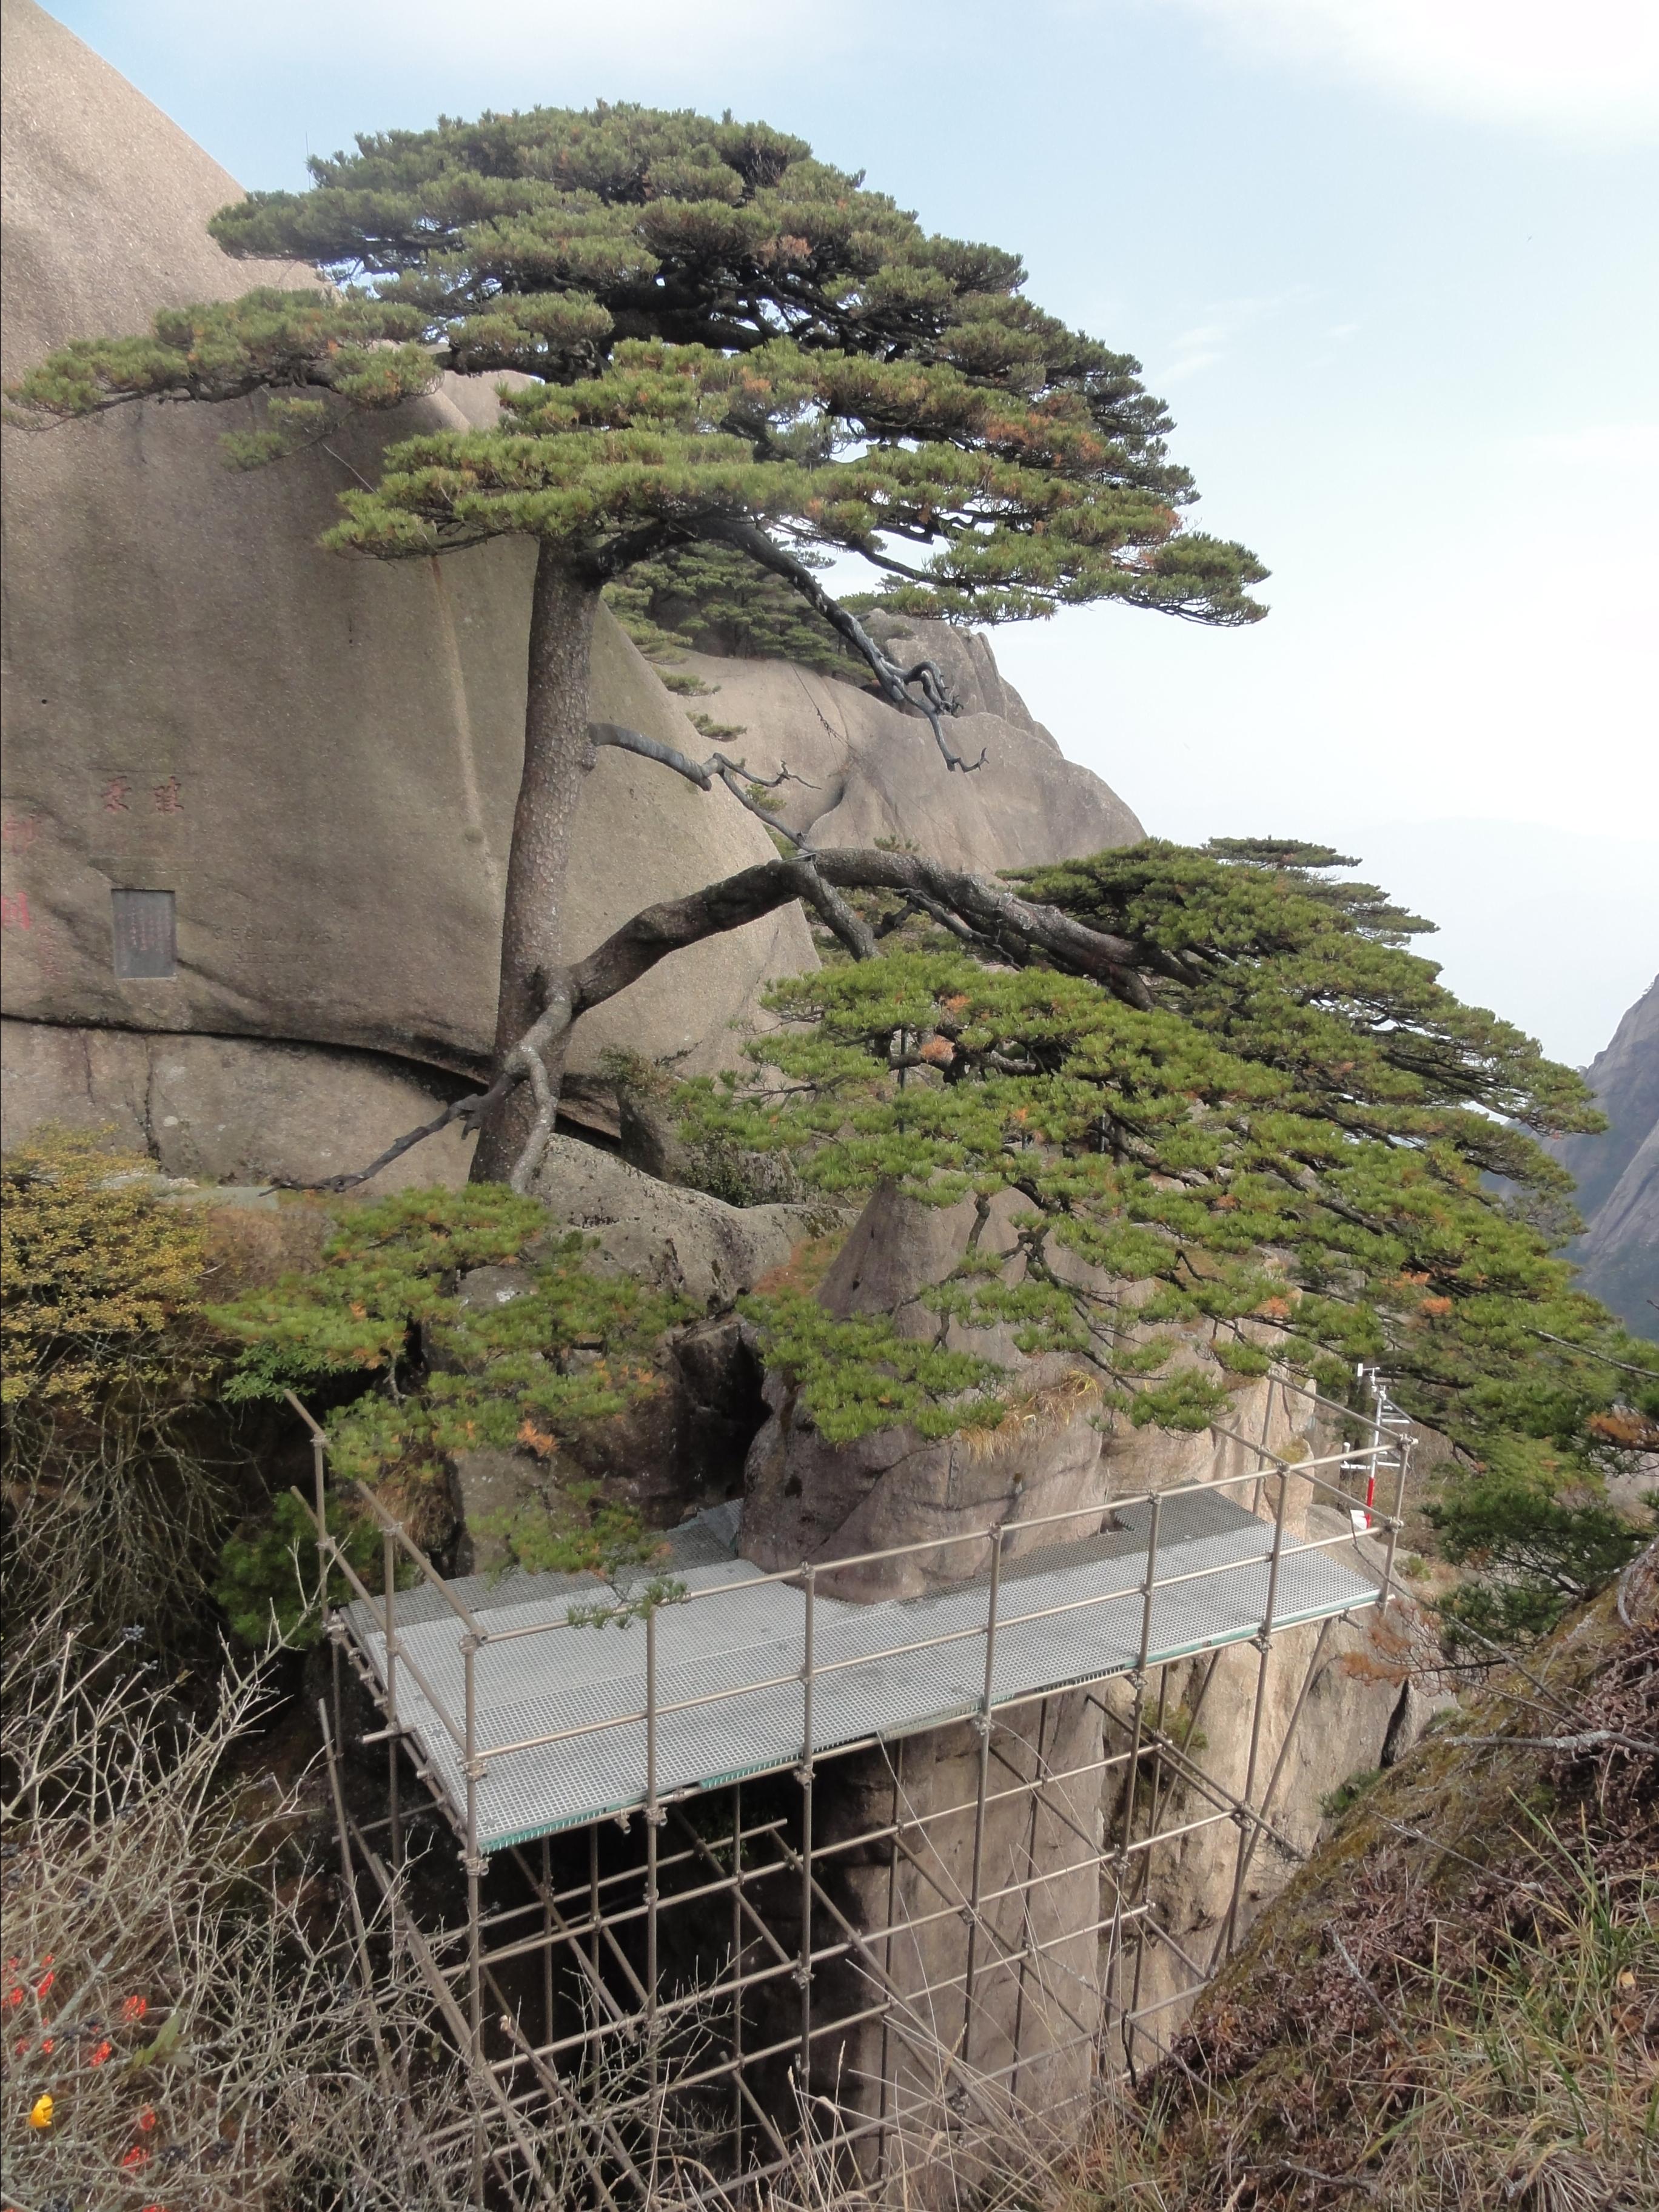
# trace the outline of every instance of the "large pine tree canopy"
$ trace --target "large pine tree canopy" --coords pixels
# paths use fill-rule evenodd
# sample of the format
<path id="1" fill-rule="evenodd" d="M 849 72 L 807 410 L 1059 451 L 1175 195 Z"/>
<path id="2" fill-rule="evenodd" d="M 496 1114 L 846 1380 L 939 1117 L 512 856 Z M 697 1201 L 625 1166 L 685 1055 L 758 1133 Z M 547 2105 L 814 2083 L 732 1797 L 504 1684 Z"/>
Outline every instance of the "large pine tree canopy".
<path id="1" fill-rule="evenodd" d="M 886 1184 L 928 1205 L 1015 1196 L 1018 1255 L 976 1244 L 925 1298 L 946 1322 L 1012 1326 L 1025 1352 L 1062 1352 L 1091 1365 L 1130 1419 L 1201 1428 L 1225 1399 L 1182 1348 L 1196 1328 L 1226 1370 L 1258 1374 L 1282 1357 L 1342 1395 L 1358 1362 L 1381 1363 L 1405 1407 L 1522 1495 L 1553 1496 L 1621 1448 L 1608 1409 L 1634 1402 L 1650 1449 L 1659 1421 L 1659 1348 L 1632 1340 L 1555 1256 L 1571 1182 L 1531 1134 L 1601 1126 L 1588 1085 L 1510 1025 L 1460 1003 L 1407 941 L 1426 927 L 1369 885 L 1333 877 L 1344 856 L 1292 842 L 1233 840 L 1198 851 L 1156 842 L 1013 876 L 1022 897 L 1128 942 L 1151 989 L 1141 1005 L 1095 979 L 942 931 L 890 898 L 864 902 L 877 928 L 890 926 L 884 957 L 826 964 L 774 990 L 779 1027 L 750 1042 L 749 1073 L 686 1086 L 681 1107 L 693 1139 L 792 1154 L 809 1188 L 847 1198 Z M 870 1317 L 837 1322 L 808 1299 L 789 1295 L 754 1309 L 819 1425 L 834 1438 L 905 1420 L 937 1431 L 1001 1419 L 1005 1378 L 963 1350 L 905 1341 Z"/>
<path id="2" fill-rule="evenodd" d="M 385 557 L 426 554 L 516 532 L 556 544 L 585 573 L 606 577 L 702 539 L 765 560 L 767 544 L 864 556 L 902 611 L 988 620 L 1046 614 L 1065 603 L 1112 598 L 1212 624 L 1247 623 L 1263 611 L 1248 591 L 1266 572 L 1245 549 L 1181 526 L 1194 486 L 1165 451 L 1170 420 L 1130 358 L 1068 328 L 1026 299 L 1019 260 L 1002 249 L 931 235 L 892 202 L 766 126 L 603 104 L 587 112 L 546 109 L 359 137 L 356 152 L 313 161 L 307 191 L 256 193 L 214 218 L 212 232 L 232 255 L 307 259 L 331 281 L 327 293 L 258 290 L 234 302 L 163 312 L 143 337 L 73 342 L 23 378 L 12 397 L 39 416 L 80 415 L 134 398 L 274 395 L 270 428 L 231 441 L 244 463 L 270 459 L 324 428 L 332 407 L 383 407 L 428 387 L 441 369 L 511 381 L 499 428 L 408 438 L 390 447 L 373 488 L 347 494 L 335 545 Z"/>

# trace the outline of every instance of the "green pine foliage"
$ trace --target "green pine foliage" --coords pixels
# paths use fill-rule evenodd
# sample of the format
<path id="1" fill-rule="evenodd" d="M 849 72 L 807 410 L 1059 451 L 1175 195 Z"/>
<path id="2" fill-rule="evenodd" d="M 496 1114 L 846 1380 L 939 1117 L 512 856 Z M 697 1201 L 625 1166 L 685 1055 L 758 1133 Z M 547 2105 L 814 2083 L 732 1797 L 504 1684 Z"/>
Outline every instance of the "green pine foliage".
<path id="1" fill-rule="evenodd" d="M 24 377 L 11 394 L 33 416 L 76 416 L 143 396 L 216 399 L 266 392 L 282 403 L 262 430 L 238 434 L 230 457 L 244 466 L 314 440 L 329 409 L 388 406 L 430 386 L 440 372 L 514 380 L 499 428 L 406 438 L 386 450 L 379 481 L 346 495 L 335 546 L 393 559 L 527 533 L 601 580 L 757 520 L 794 551 L 864 554 L 901 610 L 993 622 L 1108 597 L 1224 626 L 1258 618 L 1249 589 L 1266 573 L 1245 549 L 1181 527 L 1194 486 L 1167 453 L 1168 415 L 1141 386 L 1138 362 L 1066 326 L 1025 298 L 1021 264 L 1006 250 L 927 234 L 908 211 L 767 126 L 603 104 L 586 112 L 548 108 L 358 138 L 355 151 L 312 161 L 308 190 L 254 194 L 215 216 L 211 231 L 230 254 L 310 261 L 337 288 L 327 294 L 258 291 L 233 304 L 166 310 L 143 337 L 76 341 Z M 771 589 L 734 592 L 727 577 L 717 587 L 718 623 L 817 653 L 823 643 Z M 672 573 L 643 586 L 644 604 L 674 596 Z"/>
<path id="2" fill-rule="evenodd" d="M 273 1498 L 269 1514 L 250 1521 L 227 1541 L 222 1552 L 215 1595 L 235 1637 L 257 1651 L 277 1639 L 290 1649 L 301 1650 L 314 1644 L 322 1634 L 323 1612 L 317 1603 L 318 1557 L 313 1522 L 297 1498 L 285 1493 Z M 354 1572 L 369 1588 L 380 1587 L 381 1542 L 377 1527 L 368 1515 L 331 1496 L 326 1502 L 328 1533 L 337 1540 Z M 353 1594 L 346 1576 L 337 1565 L 330 1567 L 326 1604 L 334 1608 L 349 1603 Z"/>
<path id="3" fill-rule="evenodd" d="M 605 590 L 606 601 L 636 644 L 653 660 L 692 650 L 730 658 L 783 659 L 851 683 L 862 683 L 868 672 L 849 654 L 830 624 L 781 579 L 767 573 L 733 549 L 714 543 L 677 548 L 637 564 Z M 824 566 L 820 556 L 808 565 Z"/>
<path id="4" fill-rule="evenodd" d="M 548 1462 L 578 1428 L 621 1413 L 659 1387 L 651 1354 L 663 1330 L 690 1315 L 684 1302 L 651 1294 L 627 1279 L 600 1278 L 583 1264 L 584 1239 L 550 1231 L 544 1207 L 496 1184 L 479 1184 L 460 1192 L 405 1191 L 351 1212 L 326 1244 L 319 1268 L 213 1310 L 212 1321 L 242 1346 L 224 1395 L 234 1402 L 308 1390 L 335 1401 L 325 1418 L 335 1474 L 367 1485 L 434 1480 L 447 1455 L 482 1448 L 522 1449 Z M 586 1486 L 562 1484 L 556 1516 L 507 1534 L 527 1565 L 600 1565 L 637 1538 L 639 1528 Z M 508 1299 L 469 1304 L 459 1295 L 462 1279 L 472 1268 L 520 1267 L 526 1279 Z"/>
<path id="5" fill-rule="evenodd" d="M 1370 886 L 1331 878 L 1340 855 L 1276 843 L 1191 850 L 1154 842 L 1016 877 L 1021 893 L 1130 939 L 1156 988 L 1151 1008 L 1131 1006 L 1091 980 L 981 958 L 909 926 L 887 937 L 887 956 L 788 981 L 771 994 L 780 1027 L 750 1044 L 750 1075 L 686 1086 L 681 1109 L 692 1139 L 790 1150 L 805 1184 L 844 1200 L 884 1183 L 930 1205 L 1014 1193 L 1022 1266 L 996 1267 L 976 1249 L 927 1298 L 945 1320 L 1012 1326 L 1022 1350 L 1067 1352 L 1097 1372 L 1108 1402 L 1166 1425 L 1204 1426 L 1223 1394 L 1166 1332 L 1208 1334 L 1224 1369 L 1261 1372 L 1264 1342 L 1340 1396 L 1359 1361 L 1382 1364 L 1407 1409 L 1453 1441 L 1472 1480 L 1501 1467 L 1505 1483 L 1556 1499 L 1569 1475 L 1593 1504 L 1620 1448 L 1607 1410 L 1622 1404 L 1659 1416 L 1659 1348 L 1636 1342 L 1582 1292 L 1532 1217 L 1539 1197 L 1559 1209 L 1567 1184 L 1530 1134 L 1599 1126 L 1586 1085 L 1510 1025 L 1456 1000 L 1408 942 L 1424 927 Z M 754 1307 L 807 1400 L 848 1433 L 908 1419 L 929 1391 L 995 1400 L 995 1376 L 907 1372 L 893 1343 L 837 1344 L 826 1321 L 803 1353 L 801 1315 L 776 1303 Z M 1592 1548 L 1605 1531 L 1574 1522 Z"/>
<path id="6" fill-rule="evenodd" d="M 835 1319 L 813 1298 L 796 1290 L 743 1300 L 744 1310 L 763 1327 L 769 1359 L 805 1396 L 818 1431 L 833 1444 L 850 1442 L 875 1430 L 906 1425 L 928 1437 L 998 1426 L 1003 1415 L 1002 1402 L 989 1390 L 1000 1371 L 988 1360 L 900 1335 L 884 1316 Z"/>
<path id="7" fill-rule="evenodd" d="M 1490 1640 L 1507 1644 L 1535 1638 L 1550 1630 L 1568 1609 L 1604 1585 L 1659 1528 L 1659 1492 L 1649 1497 L 1647 1529 L 1611 1505 L 1581 1452 L 1562 1451 L 1547 1441 L 1505 1436 L 1489 1442 L 1480 1467 L 1453 1477 L 1427 1510 L 1443 1556 L 1477 1572 L 1442 1602 L 1453 1647 Z M 1659 1425 L 1650 1442 L 1659 1445 Z"/>

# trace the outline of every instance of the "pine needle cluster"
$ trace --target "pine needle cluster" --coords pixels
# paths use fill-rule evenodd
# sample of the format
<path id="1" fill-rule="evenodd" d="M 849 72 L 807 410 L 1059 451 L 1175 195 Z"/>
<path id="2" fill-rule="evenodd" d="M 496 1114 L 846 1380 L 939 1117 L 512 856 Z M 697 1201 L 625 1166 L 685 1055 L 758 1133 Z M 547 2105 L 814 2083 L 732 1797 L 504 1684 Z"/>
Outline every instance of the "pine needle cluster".
<path id="1" fill-rule="evenodd" d="M 224 1390 L 229 1402 L 274 1397 L 290 1389 L 335 1398 L 326 1419 L 333 1470 L 341 1481 L 416 1487 L 440 1480 L 447 1455 L 483 1449 L 521 1449 L 550 1462 L 574 1431 L 622 1413 L 659 1387 L 652 1353 L 664 1330 L 690 1314 L 686 1303 L 649 1292 L 626 1278 L 599 1277 L 584 1264 L 582 1237 L 550 1233 L 542 1206 L 487 1183 L 457 1193 L 410 1190 L 351 1212 L 326 1244 L 319 1267 L 213 1310 L 211 1320 L 242 1348 Z M 559 1483 L 558 1512 L 508 1533 L 526 1565 L 571 1570 L 605 1564 L 639 1537 L 638 1522 L 605 1502 L 592 1483 Z M 473 1268 L 517 1267 L 511 1296 L 469 1304 L 462 1280 Z"/>

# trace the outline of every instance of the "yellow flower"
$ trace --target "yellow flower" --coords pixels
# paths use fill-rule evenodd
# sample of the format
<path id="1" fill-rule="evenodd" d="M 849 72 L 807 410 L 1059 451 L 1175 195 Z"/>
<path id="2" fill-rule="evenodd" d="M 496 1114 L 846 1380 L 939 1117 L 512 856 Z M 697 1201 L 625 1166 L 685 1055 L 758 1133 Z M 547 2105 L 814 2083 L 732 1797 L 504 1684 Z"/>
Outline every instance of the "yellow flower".
<path id="1" fill-rule="evenodd" d="M 31 2109 L 28 2118 L 30 2127 L 42 2130 L 51 2127 L 53 2120 L 54 2098 L 48 2093 L 39 2097 Z"/>

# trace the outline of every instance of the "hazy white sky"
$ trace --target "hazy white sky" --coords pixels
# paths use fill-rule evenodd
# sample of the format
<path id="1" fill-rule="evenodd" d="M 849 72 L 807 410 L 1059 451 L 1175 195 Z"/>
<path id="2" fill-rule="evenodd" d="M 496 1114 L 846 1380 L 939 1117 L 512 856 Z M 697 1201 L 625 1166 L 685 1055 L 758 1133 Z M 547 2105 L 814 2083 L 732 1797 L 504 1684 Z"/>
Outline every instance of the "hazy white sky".
<path id="1" fill-rule="evenodd" d="M 1181 837 L 1260 830 L 1328 838 L 1444 925 L 1436 951 L 1453 987 L 1525 1024 L 1563 1059 L 1586 1061 L 1659 968 L 1659 711 L 1655 702 L 1659 313 L 1659 3 L 1650 0 L 631 0 L 622 9 L 568 0 L 285 0 L 282 9 L 226 9 L 222 0 L 56 0 L 55 11 L 252 187 L 301 182 L 304 157 L 366 130 L 497 107 L 628 98 L 763 115 L 916 209 L 928 227 L 1020 249 L 1042 304 L 1139 357 L 1178 420 L 1175 452 L 1197 472 L 1204 526 L 1246 539 L 1273 568 L 1268 622 L 1229 635 L 1103 608 L 998 635 L 999 658 L 1070 752 L 1104 774 L 1156 831 Z"/>

